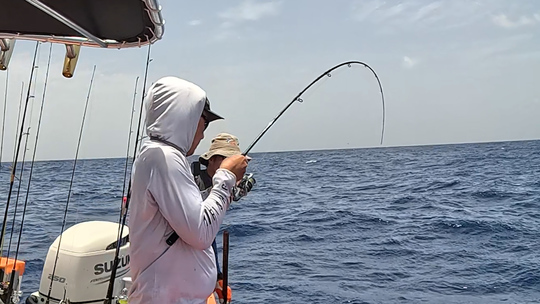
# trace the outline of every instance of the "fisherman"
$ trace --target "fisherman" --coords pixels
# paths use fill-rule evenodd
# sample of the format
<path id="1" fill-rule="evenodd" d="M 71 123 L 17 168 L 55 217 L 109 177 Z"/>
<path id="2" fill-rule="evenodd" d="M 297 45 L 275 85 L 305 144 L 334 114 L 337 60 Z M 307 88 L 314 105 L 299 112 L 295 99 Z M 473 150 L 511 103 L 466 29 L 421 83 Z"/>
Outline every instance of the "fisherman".
<path id="1" fill-rule="evenodd" d="M 192 163 L 192 169 L 196 183 L 198 184 L 203 200 L 207 197 L 212 187 L 212 179 L 222 162 L 228 157 L 241 154 L 238 137 L 227 133 L 219 133 L 211 140 L 211 144 L 208 151 L 200 155 L 198 161 Z M 216 241 L 215 239 L 212 245 L 215 254 L 217 271 L 217 282 L 215 291 L 221 304 L 225 301 L 222 290 L 223 286 L 223 275 L 220 269 Z M 233 199 L 237 201 L 247 194 L 255 182 L 254 178 L 249 178 L 246 174 L 246 178 L 250 184 L 244 186 L 238 185 L 242 189 L 235 188 L 235 195 Z M 232 290 L 228 285 L 227 300 L 229 303 L 232 298 Z M 200 169 L 201 164 L 205 166 L 205 170 Z M 247 157 L 248 161 L 251 159 Z"/>
<path id="2" fill-rule="evenodd" d="M 211 245 L 218 232 L 233 196 L 234 187 L 244 176 L 247 165 L 247 157 L 240 155 L 230 156 L 223 160 L 213 176 L 211 189 L 207 198 L 203 200 L 193 177 L 187 157 L 192 155 L 200 142 L 204 137 L 204 132 L 210 122 L 223 118 L 210 110 L 210 105 L 205 90 L 190 82 L 176 77 L 164 77 L 155 82 L 150 88 L 145 100 L 146 112 L 146 130 L 149 140 L 143 144 L 133 166 L 131 204 L 129 221 L 130 237 L 130 267 L 132 283 L 129 293 L 129 304 L 152 303 L 191 304 L 203 304 L 212 295 L 216 285 L 217 272 L 214 251 Z M 166 241 L 174 232 L 180 237 L 170 246 Z"/>

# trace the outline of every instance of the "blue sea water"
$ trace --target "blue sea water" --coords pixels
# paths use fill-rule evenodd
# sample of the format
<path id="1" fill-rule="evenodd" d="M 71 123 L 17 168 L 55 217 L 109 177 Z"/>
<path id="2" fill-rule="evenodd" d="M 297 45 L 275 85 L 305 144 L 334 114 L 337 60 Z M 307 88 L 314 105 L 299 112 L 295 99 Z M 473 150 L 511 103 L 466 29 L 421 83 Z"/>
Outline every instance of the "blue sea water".
<path id="1" fill-rule="evenodd" d="M 539 303 L 540 296 L 540 141 L 386 148 L 268 153 L 255 153 L 248 171 L 255 173 L 257 184 L 251 193 L 231 208 L 223 225 L 230 233 L 230 283 L 236 303 Z M 23 281 L 25 296 L 38 289 L 41 271 L 48 248 L 60 232 L 69 185 L 73 161 L 36 162 L 19 257 L 28 262 Z M 125 159 L 102 159 L 78 161 L 68 216 L 68 227 L 74 223 L 91 220 L 117 221 L 121 200 Z M 1 210 L 3 214 L 9 182 L 8 169 L 4 166 L 1 172 Z M 16 223 L 19 226 L 24 199 L 21 195 Z M 9 218 L 11 227 L 15 200 L 13 198 Z"/>

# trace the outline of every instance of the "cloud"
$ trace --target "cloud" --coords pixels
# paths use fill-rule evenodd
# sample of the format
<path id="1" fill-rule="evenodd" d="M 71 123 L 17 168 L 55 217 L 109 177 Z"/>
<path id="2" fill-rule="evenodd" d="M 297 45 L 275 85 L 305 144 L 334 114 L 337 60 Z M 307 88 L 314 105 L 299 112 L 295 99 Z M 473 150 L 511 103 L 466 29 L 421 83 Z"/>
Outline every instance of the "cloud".
<path id="1" fill-rule="evenodd" d="M 353 14 L 355 19 L 359 21 L 364 21 L 369 18 L 372 17 L 378 13 L 377 11 L 384 5 L 384 2 L 377 0 L 371 1 L 356 1 L 353 5 Z M 397 13 L 401 12 L 401 10 L 396 9 L 392 10 Z"/>
<path id="2" fill-rule="evenodd" d="M 435 13 L 441 8 L 443 2 L 433 2 L 419 8 L 418 8 L 416 13 L 413 17 L 412 20 L 413 22 L 423 20 L 424 18 L 431 17 L 438 14 Z"/>
<path id="3" fill-rule="evenodd" d="M 239 36 L 235 31 L 234 31 L 224 28 L 219 31 L 212 37 L 212 41 L 217 42 L 224 41 L 237 38 L 238 40 Z"/>
<path id="4" fill-rule="evenodd" d="M 238 6 L 230 8 L 218 14 L 219 17 L 225 20 L 224 22 L 227 26 L 231 26 L 234 24 L 243 22 L 248 21 L 256 21 L 265 17 L 277 15 L 279 13 L 281 2 L 258 2 L 250 0 L 246 0 Z"/>
<path id="5" fill-rule="evenodd" d="M 426 30 L 444 30 L 467 26 L 488 16 L 489 7 L 493 6 L 491 2 L 481 0 L 473 1 L 467 0 L 437 1 L 422 1 L 412 0 L 399 3 L 387 1 L 375 0 L 358 0 L 353 2 L 352 11 L 353 18 L 358 21 L 371 23 L 381 27 L 386 27 L 394 31 L 398 31 L 409 30 L 416 31 L 420 29 Z"/>
<path id="6" fill-rule="evenodd" d="M 218 42 L 233 39 L 240 39 L 242 37 L 237 29 L 234 27 L 244 22 L 257 21 L 266 17 L 275 16 L 279 14 L 281 6 L 281 1 L 273 1 L 267 2 L 248 0 L 246 0 L 239 5 L 225 10 L 217 14 L 223 20 L 219 27 L 219 28 L 212 38 L 213 42 Z"/>
<path id="7" fill-rule="evenodd" d="M 487 22 L 491 22 L 500 27 L 509 29 L 536 25 L 540 23 L 540 12 L 531 11 L 530 7 L 514 5 L 508 5 L 505 1 L 489 0 L 478 0 L 474 1 L 466 0 L 459 0 L 445 1 L 441 0 L 433 1 L 420 1 L 410 0 L 405 7 L 403 3 L 390 5 L 383 2 L 379 8 L 371 17 L 371 21 L 381 25 L 385 25 L 389 24 L 400 29 L 411 29 L 416 30 L 420 27 L 424 29 L 441 30 L 469 26 L 474 23 L 483 24 Z M 399 14 L 392 14 L 391 11 L 399 11 Z"/>
<path id="8" fill-rule="evenodd" d="M 401 3 L 399 4 L 389 8 L 385 13 L 385 17 L 389 18 L 400 15 L 403 11 L 407 9 L 407 5 L 403 3 Z"/>
<path id="9" fill-rule="evenodd" d="M 515 28 L 524 26 L 533 25 L 540 22 L 540 14 L 535 14 L 531 17 L 526 16 L 522 15 L 518 19 L 514 21 L 510 19 L 507 15 L 503 14 L 499 14 L 492 17 L 492 22 L 498 26 L 505 28 Z"/>
<path id="10" fill-rule="evenodd" d="M 534 35 L 530 33 L 524 33 L 505 37 L 501 37 L 497 39 L 485 39 L 472 44 L 472 48 L 467 51 L 465 56 L 475 63 L 486 62 L 490 63 L 494 62 L 494 57 L 501 59 L 514 59 L 525 58 L 529 60 L 537 56 L 537 51 L 535 50 L 531 52 L 527 47 L 534 37 Z"/>
<path id="11" fill-rule="evenodd" d="M 402 62 L 402 66 L 405 68 L 410 68 L 414 67 L 417 63 L 418 61 L 407 56 L 404 56 Z"/>
<path id="12" fill-rule="evenodd" d="M 189 22 L 188 25 L 192 26 L 196 26 L 201 24 L 203 22 L 200 20 L 193 20 Z"/>

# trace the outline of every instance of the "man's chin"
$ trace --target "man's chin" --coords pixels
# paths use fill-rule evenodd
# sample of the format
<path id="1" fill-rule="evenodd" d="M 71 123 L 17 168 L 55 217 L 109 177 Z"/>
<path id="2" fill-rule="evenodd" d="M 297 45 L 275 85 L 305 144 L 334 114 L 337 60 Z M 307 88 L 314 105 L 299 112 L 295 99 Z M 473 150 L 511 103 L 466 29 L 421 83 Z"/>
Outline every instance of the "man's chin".
<path id="1" fill-rule="evenodd" d="M 187 151 L 186 156 L 188 157 L 193 155 L 194 154 L 196 147 L 195 149 L 191 149 Z"/>
<path id="2" fill-rule="evenodd" d="M 192 143 L 192 147 L 187 151 L 186 156 L 188 157 L 193 155 L 198 146 L 200 142 L 199 140 L 199 143 L 193 144 Z"/>

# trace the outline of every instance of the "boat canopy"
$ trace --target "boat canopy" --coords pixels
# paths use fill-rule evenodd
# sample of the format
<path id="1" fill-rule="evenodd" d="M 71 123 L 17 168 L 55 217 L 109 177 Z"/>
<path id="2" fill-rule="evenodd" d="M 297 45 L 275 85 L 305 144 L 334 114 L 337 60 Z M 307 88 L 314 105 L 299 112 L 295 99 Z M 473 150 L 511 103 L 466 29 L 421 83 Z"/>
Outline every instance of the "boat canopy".
<path id="1" fill-rule="evenodd" d="M 8 0 L 0 2 L 0 39 L 6 43 L 6 39 L 21 39 L 84 46 L 107 48 L 118 48 L 139 47 L 153 43 L 162 37 L 164 30 L 164 21 L 161 15 L 161 8 L 156 0 Z"/>

